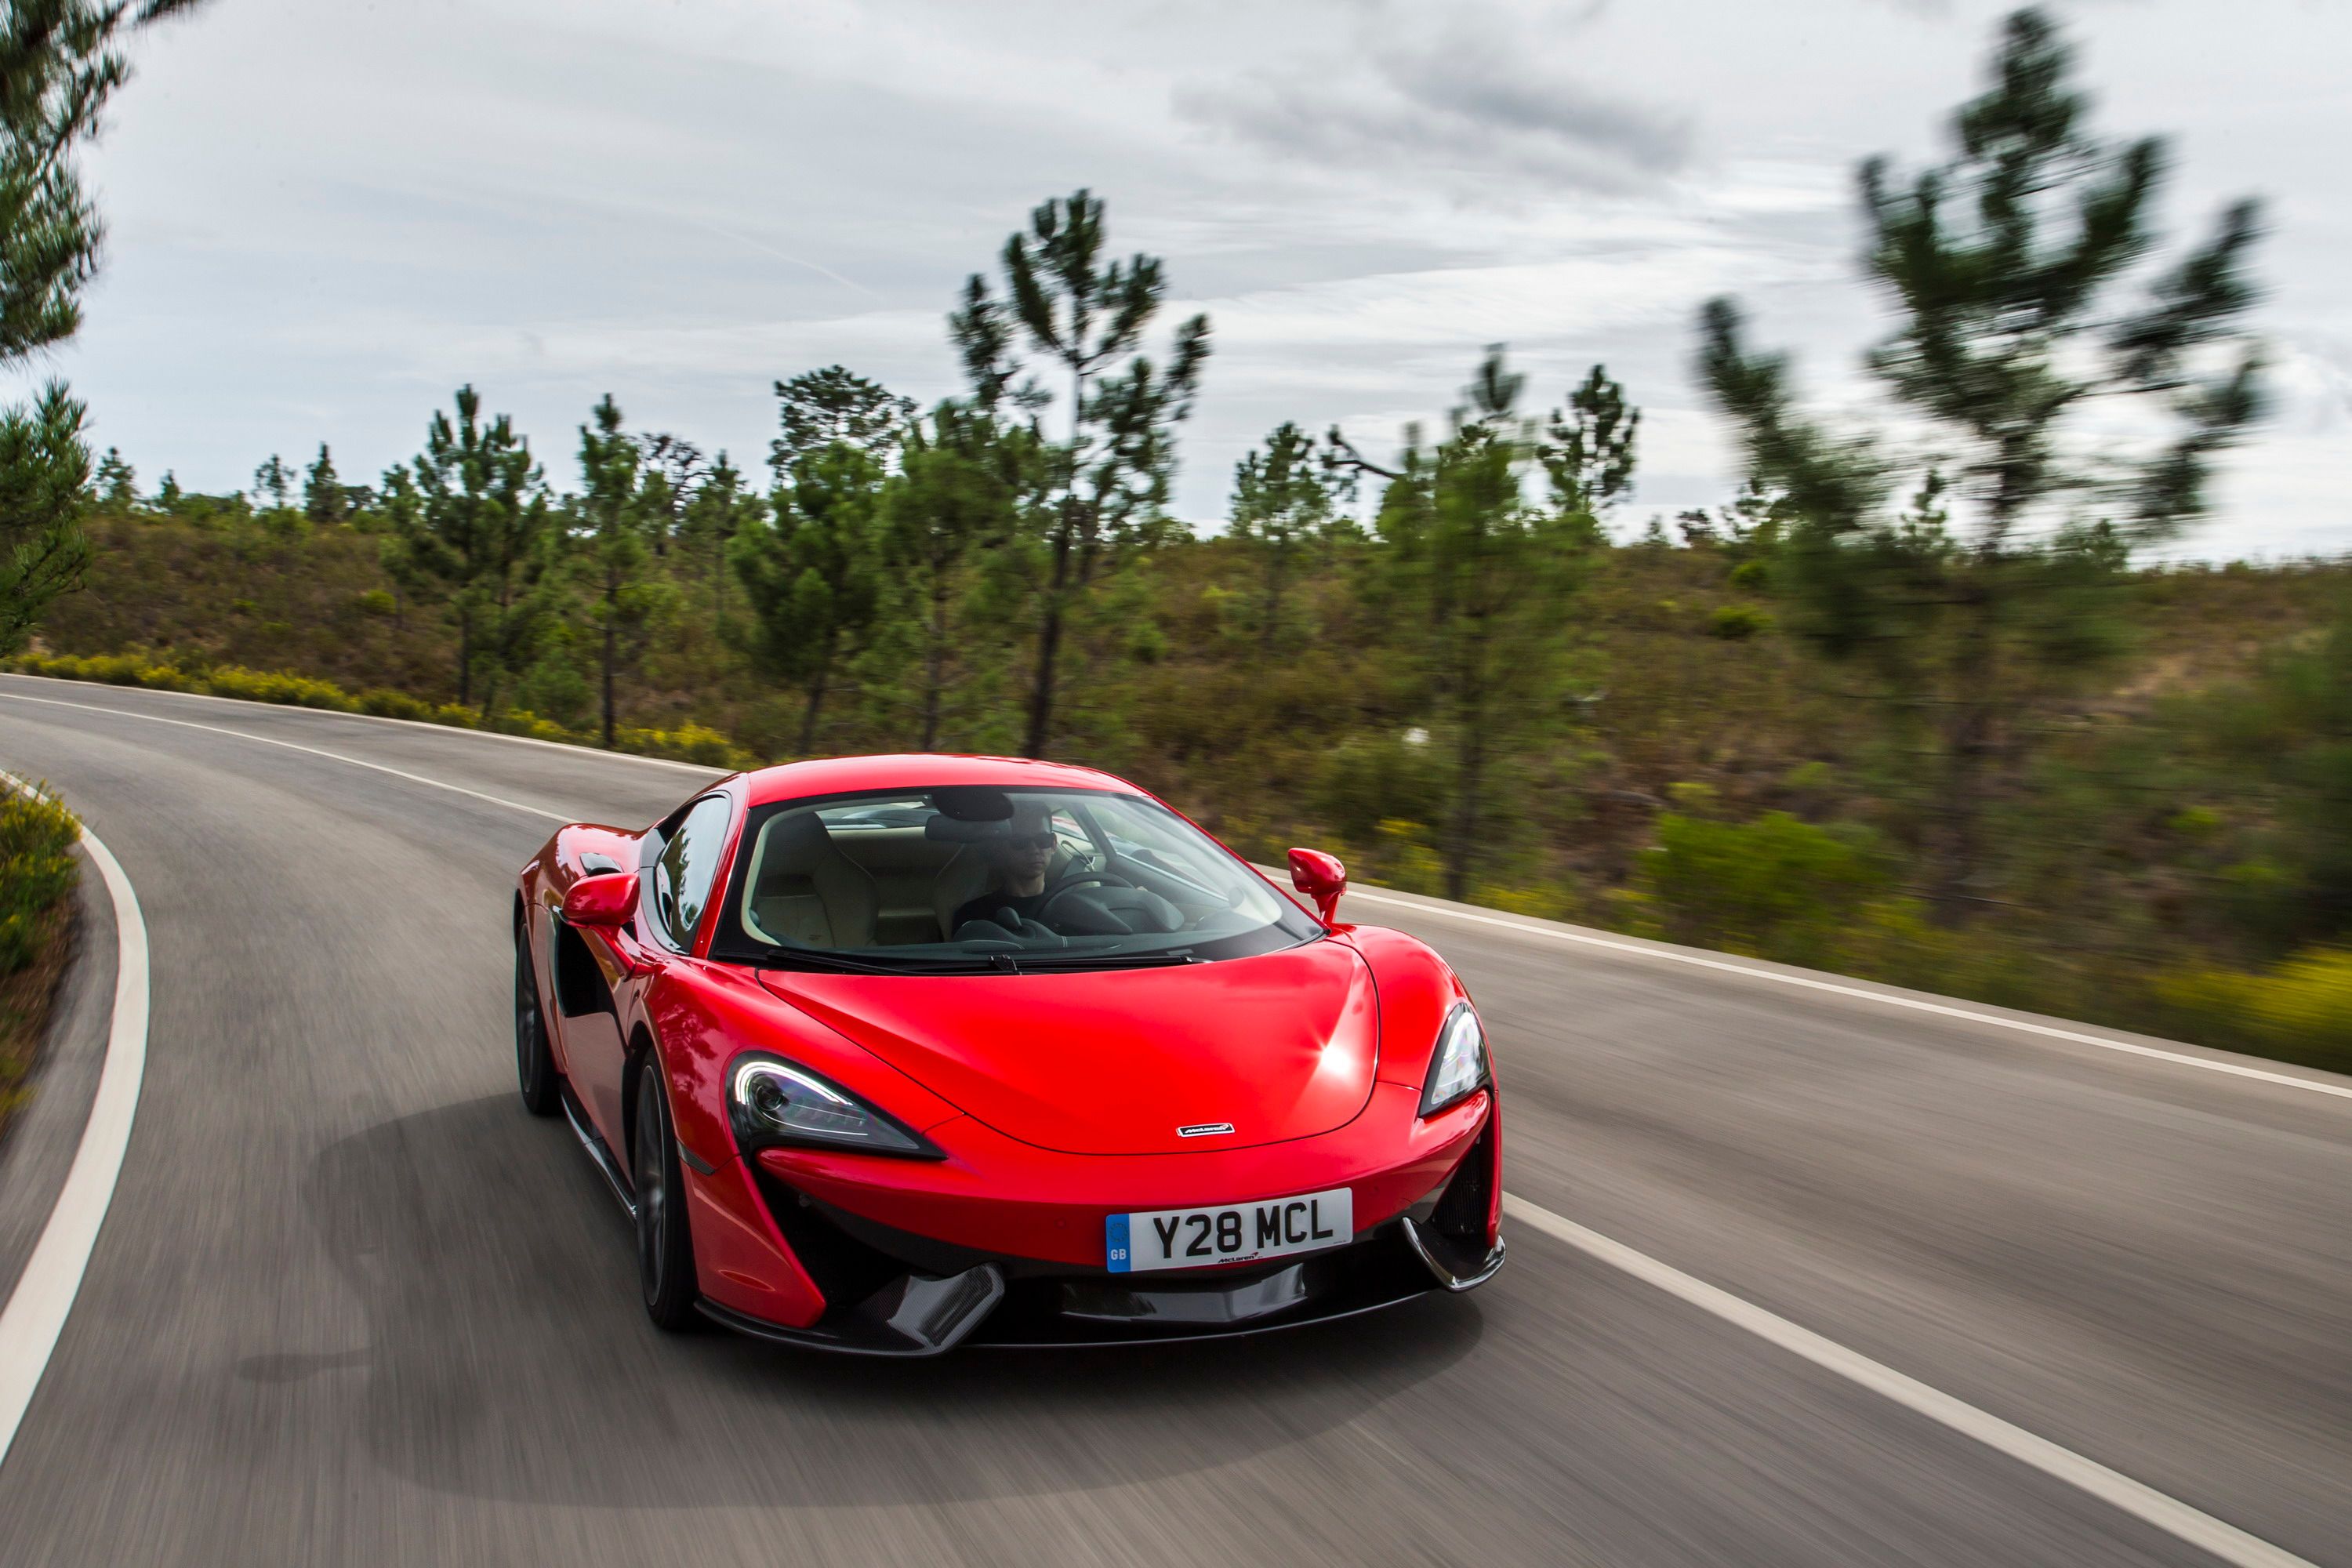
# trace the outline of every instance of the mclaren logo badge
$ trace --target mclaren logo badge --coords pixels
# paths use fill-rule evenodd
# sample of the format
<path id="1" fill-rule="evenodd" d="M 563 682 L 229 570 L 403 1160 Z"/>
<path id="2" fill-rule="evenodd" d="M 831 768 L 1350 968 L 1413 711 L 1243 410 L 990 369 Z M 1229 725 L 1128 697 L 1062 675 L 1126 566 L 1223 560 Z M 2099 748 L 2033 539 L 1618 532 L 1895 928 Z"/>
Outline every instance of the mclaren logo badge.
<path id="1" fill-rule="evenodd" d="M 1231 1134 L 1235 1131 L 1234 1124 L 1223 1121 L 1183 1125 L 1177 1129 L 1178 1136 L 1184 1138 L 1191 1138 Z"/>

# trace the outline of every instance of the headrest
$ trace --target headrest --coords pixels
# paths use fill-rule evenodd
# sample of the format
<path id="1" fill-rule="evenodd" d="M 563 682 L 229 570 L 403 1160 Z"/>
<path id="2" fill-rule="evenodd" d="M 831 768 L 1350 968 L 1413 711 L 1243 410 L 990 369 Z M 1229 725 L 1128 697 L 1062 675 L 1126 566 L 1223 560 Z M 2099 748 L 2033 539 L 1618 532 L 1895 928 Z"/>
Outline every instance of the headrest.
<path id="1" fill-rule="evenodd" d="M 934 815 L 925 824 L 925 837 L 929 839 L 965 844 L 981 844 L 1047 831 L 1050 822 L 1050 811 L 1044 801 L 1004 801 L 1009 814 L 1000 817 L 978 820 L 944 812 Z"/>
<path id="2" fill-rule="evenodd" d="M 762 828 L 763 851 L 761 865 L 762 880 L 771 876 L 807 876 L 835 851 L 824 824 L 814 810 L 798 810 L 779 816 Z"/>

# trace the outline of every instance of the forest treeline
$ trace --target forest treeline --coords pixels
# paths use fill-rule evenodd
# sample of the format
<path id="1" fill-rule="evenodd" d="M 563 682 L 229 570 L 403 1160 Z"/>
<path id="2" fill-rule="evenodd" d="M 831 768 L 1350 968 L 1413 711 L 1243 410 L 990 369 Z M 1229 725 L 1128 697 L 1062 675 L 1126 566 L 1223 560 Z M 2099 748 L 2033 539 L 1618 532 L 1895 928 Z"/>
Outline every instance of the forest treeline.
<path id="1" fill-rule="evenodd" d="M 1253 854 L 1316 842 L 1386 883 L 2343 1067 L 2352 1061 L 2352 575 L 2343 564 L 2146 568 L 2134 556 L 2200 522 L 2212 464 L 2260 412 L 2260 352 L 2243 330 L 2261 218 L 2243 203 L 2180 244 L 2153 231 L 2164 147 L 2096 138 L 2063 37 L 2031 11 L 2006 23 L 1986 90 L 1958 111 L 1948 158 L 1912 175 L 1864 166 L 1865 271 L 1895 321 L 1868 366 L 1899 416 L 1878 430 L 1821 419 L 1730 300 L 1706 308 L 1695 355 L 1750 476 L 1722 505 L 1625 527 L 1642 435 L 1635 395 L 1597 365 L 1572 387 L 1532 388 L 1499 348 L 1475 359 L 1448 418 L 1374 444 L 1310 420 L 1279 425 L 1234 468 L 1227 513 L 1213 530 L 1180 525 L 1167 505 L 1182 429 L 1214 363 L 1210 321 L 1165 321 L 1162 264 L 1111 247 L 1102 203 L 1086 191 L 1043 204 L 948 313 L 964 387 L 928 408 L 839 364 L 779 379 L 768 451 L 731 455 L 637 426 L 608 395 L 563 438 L 535 444 L 470 386 L 428 419 L 417 456 L 362 484 L 341 476 L 327 446 L 226 496 L 145 486 L 119 453 L 94 464 L 79 525 L 91 546 L 87 591 L 48 602 L 25 668 L 410 715 L 727 763 L 865 750 L 955 750 L 1064 756 L 1137 776 Z M 2146 438 L 2115 439 L 2116 406 Z"/>

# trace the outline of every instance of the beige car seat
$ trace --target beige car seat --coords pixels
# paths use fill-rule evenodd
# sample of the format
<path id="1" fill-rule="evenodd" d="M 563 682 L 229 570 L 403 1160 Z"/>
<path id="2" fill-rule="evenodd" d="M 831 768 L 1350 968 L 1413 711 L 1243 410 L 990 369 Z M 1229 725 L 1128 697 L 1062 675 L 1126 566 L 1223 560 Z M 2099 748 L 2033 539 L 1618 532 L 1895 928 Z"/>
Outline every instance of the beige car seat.
<path id="1" fill-rule="evenodd" d="M 872 877 L 838 849 L 814 811 L 796 811 L 779 816 L 764 826 L 757 849 L 749 913 L 755 935 L 763 933 L 775 942 L 831 948 L 865 947 L 873 943 L 878 899 Z"/>

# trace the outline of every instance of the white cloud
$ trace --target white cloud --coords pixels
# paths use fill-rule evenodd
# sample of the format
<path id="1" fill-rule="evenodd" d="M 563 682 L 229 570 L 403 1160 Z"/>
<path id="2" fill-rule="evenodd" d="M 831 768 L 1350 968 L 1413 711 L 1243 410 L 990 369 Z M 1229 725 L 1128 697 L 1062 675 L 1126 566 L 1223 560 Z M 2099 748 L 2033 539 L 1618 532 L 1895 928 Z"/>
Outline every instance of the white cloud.
<path id="1" fill-rule="evenodd" d="M 517 416 L 559 476 L 588 406 L 610 389 L 635 421 L 749 454 L 765 450 L 773 378 L 837 359 L 928 399 L 956 385 L 940 324 L 957 287 L 1043 197 L 1087 184 L 1109 199 L 1113 245 L 1164 255 L 1174 287 L 1213 316 L 1217 350 L 1185 448 L 1178 506 L 1192 517 L 1220 510 L 1232 459 L 1283 417 L 1380 438 L 1407 419 L 1442 417 L 1486 342 L 1506 341 L 1546 402 L 1602 359 L 1647 409 L 1638 514 L 1722 500 L 1738 476 L 1689 369 L 1696 310 L 1714 291 L 1743 298 L 1759 343 L 1790 345 L 1825 405 L 1856 402 L 1855 353 L 1882 326 L 1855 274 L 1852 167 L 1871 152 L 1926 156 L 1978 70 L 1999 1 L 1814 0 L 1801 8 L 1709 0 L 1566 8 L 1540 0 L 1458 0 L 1443 6 L 1359 0 L 1192 0 L 1181 6 L 833 0 L 418 0 L 378 8 L 240 0 L 152 37 L 94 166 L 115 240 L 82 337 L 58 363 L 142 470 L 216 489 L 245 483 L 259 458 L 329 441 L 358 474 L 413 451 L 430 409 L 464 380 Z M 2333 155 L 2352 121 L 2336 63 L 2352 56 L 2352 11 L 2262 0 L 2230 16 L 2174 1 L 2074 15 L 2106 126 L 2177 132 L 2182 219 L 2248 188 L 2271 196 L 2279 231 L 2263 251 L 2279 411 L 2220 487 L 2229 510 L 2202 537 L 2212 551 L 2351 547 L 2352 281 L 2351 167 Z"/>

